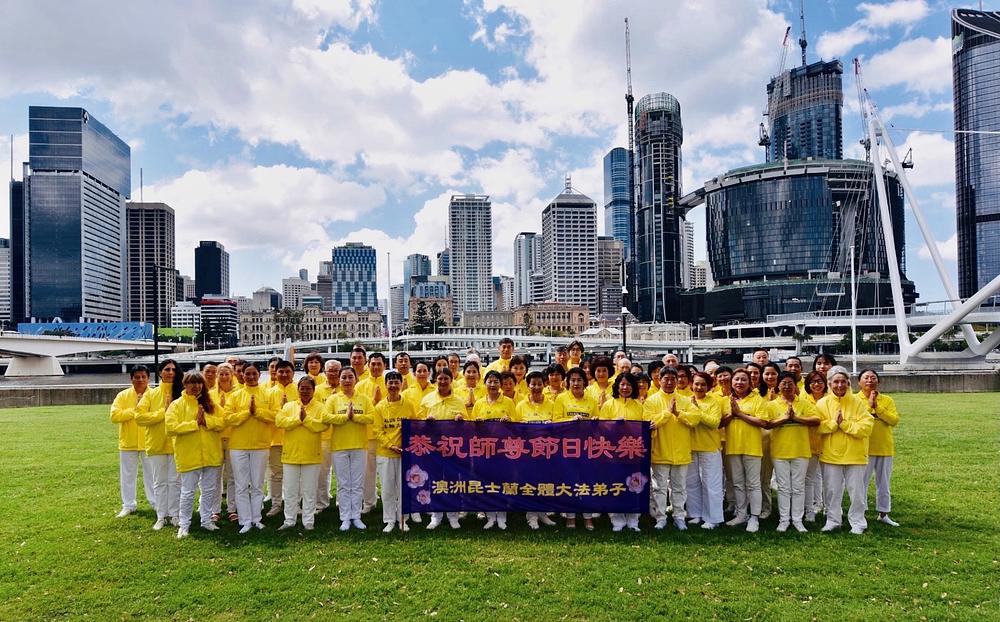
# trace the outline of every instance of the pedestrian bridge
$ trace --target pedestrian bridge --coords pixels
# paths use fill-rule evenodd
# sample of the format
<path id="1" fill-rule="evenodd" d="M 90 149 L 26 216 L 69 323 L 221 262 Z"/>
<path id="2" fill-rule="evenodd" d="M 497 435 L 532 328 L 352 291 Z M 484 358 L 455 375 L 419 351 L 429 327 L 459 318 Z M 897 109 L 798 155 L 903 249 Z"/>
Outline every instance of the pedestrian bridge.
<path id="1" fill-rule="evenodd" d="M 114 352 L 138 352 L 153 351 L 153 342 L 149 340 L 126 340 L 83 338 L 70 336 L 28 335 L 15 332 L 2 332 L 0 336 L 0 354 L 12 356 L 4 376 L 62 376 L 63 371 L 57 357 L 69 355 Z M 160 350 L 172 351 L 181 344 L 160 343 Z"/>

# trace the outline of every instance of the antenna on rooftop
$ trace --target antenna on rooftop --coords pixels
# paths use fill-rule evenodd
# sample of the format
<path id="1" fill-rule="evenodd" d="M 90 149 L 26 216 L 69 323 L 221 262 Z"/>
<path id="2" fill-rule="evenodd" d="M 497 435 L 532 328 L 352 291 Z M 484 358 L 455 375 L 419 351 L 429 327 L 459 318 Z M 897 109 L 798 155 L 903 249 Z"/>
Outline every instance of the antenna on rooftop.
<path id="1" fill-rule="evenodd" d="M 565 176 L 565 190 L 567 193 L 572 191 L 571 175 L 572 174 L 568 173 Z"/>
<path id="2" fill-rule="evenodd" d="M 804 15 L 804 0 L 800 0 L 800 34 L 799 45 L 801 49 L 801 56 L 802 66 L 806 66 L 806 54 L 807 44 Z"/>

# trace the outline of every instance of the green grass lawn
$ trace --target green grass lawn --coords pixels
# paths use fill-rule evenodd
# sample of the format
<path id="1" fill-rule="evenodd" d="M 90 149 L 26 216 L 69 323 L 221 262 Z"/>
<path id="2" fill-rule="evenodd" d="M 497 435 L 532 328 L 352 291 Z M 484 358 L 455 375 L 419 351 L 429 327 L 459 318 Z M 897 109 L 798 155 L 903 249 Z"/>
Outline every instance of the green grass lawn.
<path id="1" fill-rule="evenodd" d="M 904 525 L 895 529 L 873 522 L 867 535 L 775 533 L 773 516 L 756 536 L 734 529 L 654 532 L 645 522 L 643 534 L 612 534 L 605 519 L 594 533 L 556 528 L 530 533 L 520 516 L 512 516 L 509 532 L 482 532 L 471 516 L 462 530 L 381 534 L 380 514 L 368 516 L 369 531 L 340 534 L 333 508 L 318 517 L 316 532 L 275 532 L 276 518 L 266 531 L 240 537 L 231 523 L 215 534 L 193 528 L 189 539 L 177 542 L 174 529 L 152 532 L 154 516 L 140 495 L 140 513 L 125 519 L 113 518 L 119 508 L 116 432 L 103 405 L 0 410 L 0 455 L 3 483 L 0 498 L 0 620 L 77 619 L 174 619 L 219 620 L 426 616 L 441 619 L 638 619 L 661 618 L 801 620 L 997 619 L 1000 572 L 997 466 L 1000 398 L 997 394 L 895 395 L 903 419 L 897 433 L 893 516 Z"/>

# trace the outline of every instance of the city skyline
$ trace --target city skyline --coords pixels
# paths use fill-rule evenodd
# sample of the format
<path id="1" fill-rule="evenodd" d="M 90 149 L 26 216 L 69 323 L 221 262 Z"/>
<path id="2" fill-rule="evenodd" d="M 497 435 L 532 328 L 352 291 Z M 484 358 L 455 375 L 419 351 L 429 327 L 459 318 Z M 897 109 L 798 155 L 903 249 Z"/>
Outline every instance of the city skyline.
<path id="1" fill-rule="evenodd" d="M 382 104 L 358 111 L 385 88 L 378 80 L 360 81 L 363 97 L 345 116 L 364 128 L 341 145 L 334 139 L 337 110 L 303 110 L 267 91 L 238 106 L 232 97 L 247 85 L 234 76 L 214 86 L 213 54 L 204 67 L 192 67 L 188 86 L 167 78 L 162 91 L 149 87 L 153 78 L 169 77 L 177 62 L 172 56 L 157 56 L 118 93 L 108 78 L 122 69 L 126 52 L 152 53 L 132 34 L 90 66 L 41 67 L 28 82 L 9 79 L 0 93 L 0 122 L 15 135 L 15 175 L 19 172 L 27 104 L 81 105 L 92 112 L 133 147 L 132 199 L 168 203 L 177 210 L 177 264 L 181 274 L 193 274 L 193 250 L 199 239 L 218 239 L 232 255 L 231 294 L 249 295 L 262 285 L 275 286 L 303 265 L 313 273 L 332 247 L 352 240 L 374 245 L 379 255 L 379 299 L 388 297 L 388 284 L 402 282 L 402 253 L 393 253 L 392 277 L 386 278 L 385 251 L 398 248 L 434 257 L 446 244 L 448 196 L 465 193 L 488 193 L 494 202 L 493 274 L 514 274 L 512 237 L 519 231 L 541 231 L 541 212 L 569 171 L 582 194 L 603 198 L 602 158 L 611 148 L 625 145 L 623 16 L 631 16 L 635 96 L 664 91 L 676 96 L 685 112 L 683 191 L 689 191 L 729 169 L 761 160 L 756 129 L 765 100 L 764 87 L 776 71 L 786 25 L 797 35 L 797 4 L 723 3 L 711 10 L 717 26 L 696 36 L 686 32 L 704 16 L 698 8 L 636 3 L 581 7 L 567 24 L 560 20 L 566 8 L 502 4 L 492 12 L 473 2 L 465 9 L 441 3 L 432 11 L 454 27 L 416 34 L 404 27 L 410 6 L 357 4 L 343 10 L 300 9 L 277 29 L 273 49 L 240 48 L 248 43 L 222 38 L 219 53 L 246 52 L 250 70 L 270 75 L 259 54 L 270 52 L 320 76 L 334 70 L 351 74 L 369 66 L 371 75 L 399 79 L 398 95 L 418 105 L 408 128 L 392 123 L 392 137 L 371 129 L 396 113 Z M 950 25 L 948 9 L 913 0 L 859 5 L 806 3 L 809 61 L 862 55 L 866 83 L 886 116 L 900 127 L 951 128 Z M 936 231 L 946 240 L 955 229 L 953 148 L 951 135 L 901 130 L 897 142 L 915 147 L 913 180 Z M 943 297 L 917 236 L 907 236 L 907 272 L 925 301 Z M 122 16 L 142 24 L 156 17 L 155 37 L 178 35 L 179 19 L 172 9 L 138 3 Z M 853 75 L 844 75 L 844 153 L 857 158 L 858 125 Z M 201 49 L 216 31 L 207 25 L 178 39 L 178 46 Z M 279 82 L 282 86 L 331 98 L 345 81 L 335 79 L 329 87 Z M 694 211 L 696 260 L 705 258 L 705 215 Z M 268 7 L 251 5 L 237 25 L 245 29 L 269 18 Z M 4 33 L 18 42 L 17 24 L 31 18 L 31 7 L 16 7 Z M 71 11 L 46 17 L 53 25 L 69 19 L 92 25 L 108 15 L 78 16 Z M 309 235 L 292 244 L 291 227 L 299 222 L 315 225 Z M 656 59 L 666 53 L 683 54 L 688 61 L 664 68 Z M 722 67 L 740 67 L 725 83 L 706 79 Z M 293 122 L 297 113 L 317 124 L 315 132 Z M 145 169 L 144 198 L 137 187 L 139 166 Z M 599 207 L 598 234 L 605 234 L 603 214 Z M 798 65 L 793 44 L 787 64 Z M 19 68 L 34 69 L 27 57 Z M 0 218 L 5 237 L 9 219 Z"/>

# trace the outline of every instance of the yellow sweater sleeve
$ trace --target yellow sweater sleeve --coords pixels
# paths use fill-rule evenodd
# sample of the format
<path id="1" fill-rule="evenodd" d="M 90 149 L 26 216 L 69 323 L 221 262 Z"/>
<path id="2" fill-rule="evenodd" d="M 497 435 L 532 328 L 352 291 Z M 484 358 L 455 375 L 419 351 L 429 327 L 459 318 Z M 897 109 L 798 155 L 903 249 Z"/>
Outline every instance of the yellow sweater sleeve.
<path id="1" fill-rule="evenodd" d="M 300 413 L 299 404 L 295 402 L 289 402 L 283 406 L 281 410 L 275 415 L 275 423 L 276 427 L 284 429 L 291 429 L 297 427 L 303 423 L 300 417 Z"/>
<path id="2" fill-rule="evenodd" d="M 130 390 L 126 389 L 118 394 L 115 398 L 111 407 L 110 416 L 111 422 L 118 424 L 127 422 L 135 419 L 136 413 L 134 408 L 128 406 Z"/>
<path id="3" fill-rule="evenodd" d="M 876 399 L 876 409 L 875 416 L 884 423 L 890 426 L 894 426 L 898 425 L 900 418 L 895 405 L 894 401 L 891 397 L 880 394 Z"/>
<path id="4" fill-rule="evenodd" d="M 196 432 L 198 428 L 198 423 L 196 419 L 185 420 L 185 405 L 182 396 L 170 404 L 165 413 L 165 427 L 168 434 L 176 436 Z"/>
<path id="5" fill-rule="evenodd" d="M 165 409 L 157 407 L 159 405 L 163 384 L 155 389 L 146 391 L 136 407 L 135 420 L 138 425 L 147 427 L 156 425 L 164 421 L 165 415 Z"/>
<path id="6" fill-rule="evenodd" d="M 700 424 L 712 429 L 718 428 L 720 422 L 722 417 L 722 410 L 720 405 L 717 400 L 703 400 L 697 405 L 699 424 Z"/>
<path id="7" fill-rule="evenodd" d="M 324 431 L 329 427 L 328 424 L 324 422 L 324 408 L 316 408 L 314 409 L 307 409 L 307 414 L 305 420 L 301 422 L 304 427 L 314 432 L 320 433 Z"/>

